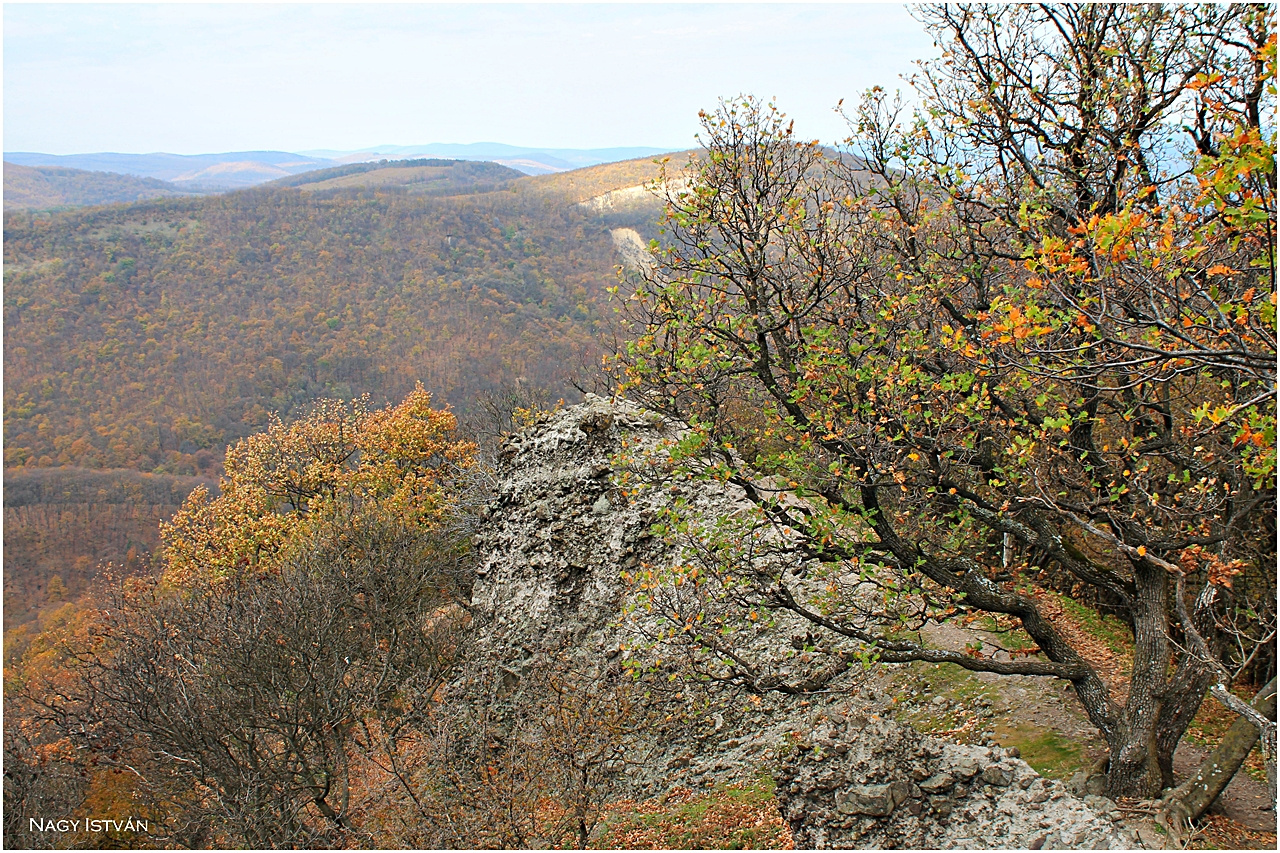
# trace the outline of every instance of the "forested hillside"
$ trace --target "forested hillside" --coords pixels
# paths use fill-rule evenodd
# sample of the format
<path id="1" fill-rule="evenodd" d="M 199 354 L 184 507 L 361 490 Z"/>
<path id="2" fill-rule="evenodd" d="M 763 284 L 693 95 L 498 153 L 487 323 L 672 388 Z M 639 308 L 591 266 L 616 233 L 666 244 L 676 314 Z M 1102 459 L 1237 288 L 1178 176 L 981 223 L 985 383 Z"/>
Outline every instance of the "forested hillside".
<path id="1" fill-rule="evenodd" d="M 56 208 L 125 203 L 148 199 L 188 195 L 183 189 L 167 182 L 155 179 L 107 172 L 98 172 L 54 166 L 26 166 L 5 162 L 4 167 L 4 211 Z"/>
<path id="2" fill-rule="evenodd" d="M 349 164 L 305 173 L 273 181 L 270 187 L 302 187 L 310 191 L 399 187 L 410 192 L 422 192 L 439 195 L 497 189 L 524 176 L 521 172 L 495 163 L 434 159 L 413 159 Z"/>
<path id="3" fill-rule="evenodd" d="M 6 473 L 4 484 L 4 615 L 11 626 L 32 620 L 44 606 L 59 606 L 86 593 L 102 562 L 114 563 L 130 573 L 150 568 L 150 556 L 158 543 L 159 523 L 170 518 L 197 484 L 216 489 L 216 484 L 208 479 L 123 471 L 97 471 L 75 468 L 15 469 Z"/>
<path id="4" fill-rule="evenodd" d="M 572 373 L 596 361 L 603 289 L 613 283 L 616 259 L 609 236 L 593 214 L 550 190 L 516 185 L 506 191 L 440 198 L 359 189 L 325 198 L 287 189 L 250 191 L 207 199 L 171 201 L 41 217 L 10 216 L 5 224 L 6 465 L 77 466 L 185 473 L 211 471 L 222 446 L 261 427 L 270 411 L 286 413 L 320 396 L 400 398 L 420 379 L 442 400 L 459 405 L 477 392 L 521 376 L 559 392 L 569 392 Z"/>
<path id="5" fill-rule="evenodd" d="M 587 377 L 600 359 L 599 339 L 612 313 L 601 300 L 619 262 L 608 229 L 623 221 L 652 233 L 659 206 L 605 215 L 577 204 L 586 186 L 595 194 L 655 176 L 658 167 L 648 160 L 582 170 L 586 175 L 527 178 L 494 164 L 463 163 L 375 169 L 328 178 L 319 184 L 47 214 L 13 213 L 5 219 L 5 486 L 19 483 L 18 472 L 65 466 L 180 476 L 216 476 L 225 446 L 262 428 L 273 411 L 288 417 L 319 397 L 401 400 L 420 380 L 439 401 L 465 410 L 476 394 L 523 380 L 556 396 L 574 396 L 573 379 Z M 46 582 L 55 569 L 79 593 L 102 560 L 144 562 L 158 520 L 174 511 L 180 498 L 135 509 L 96 500 L 63 500 L 55 509 L 39 498 L 6 508 L 6 616 L 21 621 L 47 600 Z M 68 522 L 80 533 L 59 537 Z"/>

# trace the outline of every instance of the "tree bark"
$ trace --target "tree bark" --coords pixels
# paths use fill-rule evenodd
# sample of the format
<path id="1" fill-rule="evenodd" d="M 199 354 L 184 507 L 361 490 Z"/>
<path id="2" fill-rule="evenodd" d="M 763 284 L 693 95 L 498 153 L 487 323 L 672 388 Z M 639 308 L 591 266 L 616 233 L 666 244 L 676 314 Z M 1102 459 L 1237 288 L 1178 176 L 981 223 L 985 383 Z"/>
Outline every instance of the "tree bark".
<path id="1" fill-rule="evenodd" d="M 1165 798 L 1159 822 L 1172 832 L 1179 835 L 1190 821 L 1196 820 L 1206 812 L 1232 779 L 1247 756 L 1259 739 L 1261 733 L 1254 723 L 1242 715 L 1236 719 L 1218 746 L 1190 778 L 1185 781 Z M 1276 680 L 1274 676 L 1258 693 L 1251 704 L 1252 708 L 1269 719 L 1276 715 Z M 1268 757 L 1268 774 L 1272 795 L 1274 798 L 1274 754 Z"/>
<path id="2" fill-rule="evenodd" d="M 1187 655 L 1171 679 L 1157 724 L 1157 752 L 1161 773 L 1161 790 L 1175 787 L 1173 760 L 1176 749 L 1187 729 L 1202 705 L 1206 692 L 1213 679 L 1213 672 Z"/>
<path id="3" fill-rule="evenodd" d="M 1168 585 L 1163 570 L 1144 562 L 1134 565 L 1136 594 L 1133 611 L 1134 644 L 1132 676 L 1120 726 L 1113 736 L 1108 738 L 1110 753 L 1107 781 L 1107 796 L 1151 798 L 1158 796 L 1163 782 L 1160 757 L 1159 725 L 1165 700 L 1170 656 L 1167 613 Z"/>

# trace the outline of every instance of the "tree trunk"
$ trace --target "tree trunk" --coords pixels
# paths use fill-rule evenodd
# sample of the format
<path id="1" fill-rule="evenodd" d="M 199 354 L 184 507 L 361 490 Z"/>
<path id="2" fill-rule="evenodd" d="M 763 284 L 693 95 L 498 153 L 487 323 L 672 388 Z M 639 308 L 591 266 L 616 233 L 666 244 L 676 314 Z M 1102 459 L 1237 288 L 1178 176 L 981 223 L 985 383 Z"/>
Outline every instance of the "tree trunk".
<path id="1" fill-rule="evenodd" d="M 1231 780 L 1260 737 L 1259 729 L 1245 717 L 1238 717 L 1229 729 L 1218 746 L 1191 777 L 1166 797 L 1159 820 L 1161 824 L 1176 834 L 1180 834 L 1183 828 L 1206 812 Z M 1256 695 L 1251 706 L 1268 719 L 1276 715 L 1276 680 L 1274 676 Z M 1274 768 L 1269 766 L 1269 780 L 1274 788 Z M 1272 755 L 1268 757 L 1269 765 L 1273 765 L 1276 756 Z"/>
<path id="2" fill-rule="evenodd" d="M 1162 777 L 1161 790 L 1174 787 L 1173 758 L 1178 745 L 1201 706 L 1207 690 L 1213 680 L 1213 671 L 1206 666 L 1200 665 L 1193 656 L 1186 655 L 1169 683 L 1170 687 L 1163 702 L 1157 726 L 1157 747 Z"/>
<path id="3" fill-rule="evenodd" d="M 1112 798 L 1125 797 L 1149 798 L 1158 795 L 1162 779 L 1157 738 L 1153 719 L 1158 709 L 1152 709 L 1146 713 L 1140 714 L 1137 726 L 1126 725 L 1120 742 L 1112 745 L 1107 770 L 1107 795 Z"/>
<path id="4" fill-rule="evenodd" d="M 1170 659 L 1167 610 L 1168 581 L 1162 568 L 1139 564 L 1134 567 L 1136 593 L 1133 610 L 1134 656 L 1128 696 L 1122 716 L 1122 723 L 1108 740 L 1110 757 L 1107 776 L 1107 793 L 1110 798 L 1125 797 L 1154 798 L 1161 792 L 1163 781 L 1160 754 L 1159 726 L 1168 685 L 1167 675 Z"/>

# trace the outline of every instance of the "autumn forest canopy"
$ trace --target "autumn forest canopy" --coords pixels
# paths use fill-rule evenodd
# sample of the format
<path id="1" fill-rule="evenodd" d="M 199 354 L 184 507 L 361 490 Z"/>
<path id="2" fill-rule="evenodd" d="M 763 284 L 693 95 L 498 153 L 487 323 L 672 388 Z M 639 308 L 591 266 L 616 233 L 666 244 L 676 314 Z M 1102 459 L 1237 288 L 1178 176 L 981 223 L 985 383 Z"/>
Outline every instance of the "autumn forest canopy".
<path id="1" fill-rule="evenodd" d="M 643 738 L 710 714 L 722 699 L 847 691 L 851 674 L 908 665 L 1057 682 L 1101 739 L 1097 794 L 1144 806 L 1170 834 L 1185 838 L 1259 742 L 1274 797 L 1276 634 L 1276 39 L 1271 6 L 944 6 L 915 10 L 944 53 L 919 67 L 911 103 L 879 86 L 842 104 L 850 137 L 835 148 L 798 138 L 781 106 L 743 95 L 707 109 L 695 154 L 528 179 L 488 165 L 429 160 L 394 170 L 349 166 L 270 188 L 5 218 L 5 844 L 46 844 L 25 822 L 33 815 L 117 811 L 147 818 L 149 833 L 65 836 L 63 843 L 181 846 L 598 846 Z M 514 502 L 501 476 L 513 453 L 502 440 L 590 390 L 625 398 L 685 429 L 649 469 L 620 454 L 600 512 L 647 494 L 675 494 L 645 533 L 675 557 L 617 566 L 627 591 L 620 612 L 648 621 L 624 663 L 586 662 L 560 646 L 494 669 L 488 616 L 471 601 L 480 543 L 495 508 Z M 1212 702 L 1228 716 L 1201 773 L 1175 772 L 1173 753 Z M 1062 600 L 1117 628 L 1121 653 L 1104 660 L 1060 619 Z M 997 625 L 1003 645 L 948 650 L 926 640 L 928 625 Z M 782 652 L 761 653 L 760 638 L 777 624 L 803 626 Z M 732 488 L 743 500 L 730 512 L 683 496 Z"/>
<path id="2" fill-rule="evenodd" d="M 264 427 L 271 412 L 292 417 L 319 398 L 349 399 L 367 392 L 380 402 L 399 401 L 421 380 L 441 403 L 472 411 L 478 395 L 522 383 L 555 398 L 575 395 L 571 380 L 597 363 L 608 312 L 600 302 L 617 262 L 608 228 L 634 224 L 651 237 L 657 214 L 593 213 L 576 203 L 618 185 L 640 184 L 657 170 L 649 161 L 600 167 L 564 186 L 553 177 L 502 184 L 518 175 L 495 164 L 459 163 L 448 169 L 427 165 L 386 170 L 411 183 L 370 189 L 326 186 L 353 176 L 319 173 L 325 184 L 56 213 L 6 215 L 6 378 L 6 608 L 14 623 L 33 617 L 52 573 L 79 595 L 101 559 L 122 561 L 155 548 L 155 524 L 181 502 L 97 500 L 98 489 L 78 489 L 80 500 L 30 501 L 20 484 L 49 468 L 86 469 L 216 481 L 226 446 Z M 87 534 L 67 538 L 67 524 Z"/>

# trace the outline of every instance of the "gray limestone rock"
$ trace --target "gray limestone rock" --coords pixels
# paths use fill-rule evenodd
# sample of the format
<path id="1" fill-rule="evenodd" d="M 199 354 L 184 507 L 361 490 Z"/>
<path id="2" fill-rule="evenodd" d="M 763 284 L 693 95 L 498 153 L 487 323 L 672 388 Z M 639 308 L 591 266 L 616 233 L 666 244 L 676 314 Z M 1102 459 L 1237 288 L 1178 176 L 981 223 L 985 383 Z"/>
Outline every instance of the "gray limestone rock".
<path id="1" fill-rule="evenodd" d="M 934 774 L 918 784 L 925 791 L 932 794 L 940 793 L 954 786 L 956 779 L 949 773 L 944 772 Z"/>
<path id="2" fill-rule="evenodd" d="M 1041 847 L 1045 849 L 1084 848 L 1113 849 L 1134 847 L 1136 840 L 1115 818 L 1114 804 L 1094 796 L 1087 802 L 1060 790 L 1061 784 L 1041 778 L 1028 765 L 1000 749 L 945 743 L 883 718 L 846 734 L 850 748 L 844 757 L 829 759 L 820 766 L 828 784 L 813 785 L 816 767 L 809 752 L 796 751 L 778 774 L 777 797 L 797 847 L 872 849 L 897 848 L 952 849 Z M 908 779 L 926 774 L 914 792 Z M 957 779 L 973 779 L 972 784 L 954 784 Z M 832 777 L 843 782 L 832 788 Z M 917 791 L 923 799 L 911 798 Z"/>
<path id="3" fill-rule="evenodd" d="M 1014 777 L 1012 770 L 996 765 L 991 765 L 983 769 L 981 775 L 982 781 L 988 784 L 1001 787 L 1010 785 Z"/>
<path id="4" fill-rule="evenodd" d="M 878 816 L 885 816 L 891 814 L 897 806 L 910 796 L 910 786 L 901 780 L 888 784 L 853 786 L 838 793 L 836 797 L 836 810 L 843 814 L 856 814 Z"/>

